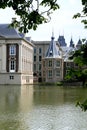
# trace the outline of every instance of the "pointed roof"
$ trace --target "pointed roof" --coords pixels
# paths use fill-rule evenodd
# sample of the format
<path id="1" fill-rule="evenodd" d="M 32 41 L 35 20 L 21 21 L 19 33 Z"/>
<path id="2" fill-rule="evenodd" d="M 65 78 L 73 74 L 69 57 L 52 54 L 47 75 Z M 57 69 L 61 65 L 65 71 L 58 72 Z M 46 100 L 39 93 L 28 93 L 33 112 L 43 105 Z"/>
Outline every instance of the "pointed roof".
<path id="1" fill-rule="evenodd" d="M 66 44 L 64 36 L 59 36 L 58 41 L 61 47 L 62 46 L 67 46 L 67 44 Z"/>
<path id="2" fill-rule="evenodd" d="M 51 37 L 51 42 L 50 43 L 46 54 L 46 58 L 60 58 L 60 56 L 61 58 L 60 53 L 57 46 L 55 41 L 54 40 L 54 36 Z"/>
<path id="3" fill-rule="evenodd" d="M 70 43 L 70 47 L 74 47 L 74 44 L 72 39 L 71 37 Z"/>
<path id="4" fill-rule="evenodd" d="M 77 45 L 82 45 L 82 42 L 79 38 Z"/>

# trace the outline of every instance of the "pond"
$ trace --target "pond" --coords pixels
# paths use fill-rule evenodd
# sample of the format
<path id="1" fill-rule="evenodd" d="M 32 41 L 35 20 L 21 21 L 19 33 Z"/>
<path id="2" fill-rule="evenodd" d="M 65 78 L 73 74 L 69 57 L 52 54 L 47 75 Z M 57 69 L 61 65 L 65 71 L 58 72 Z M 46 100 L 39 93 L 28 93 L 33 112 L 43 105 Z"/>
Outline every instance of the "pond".
<path id="1" fill-rule="evenodd" d="M 79 107 L 76 107 L 76 102 L 79 101 L 84 101 L 87 97 L 87 88 L 77 87 L 70 87 L 46 86 L 35 86 L 31 85 L 23 86 L 12 86 L 6 85 L 8 86 L 0 86 L 0 130 L 86 130 L 87 128 L 87 112 L 83 112 Z"/>

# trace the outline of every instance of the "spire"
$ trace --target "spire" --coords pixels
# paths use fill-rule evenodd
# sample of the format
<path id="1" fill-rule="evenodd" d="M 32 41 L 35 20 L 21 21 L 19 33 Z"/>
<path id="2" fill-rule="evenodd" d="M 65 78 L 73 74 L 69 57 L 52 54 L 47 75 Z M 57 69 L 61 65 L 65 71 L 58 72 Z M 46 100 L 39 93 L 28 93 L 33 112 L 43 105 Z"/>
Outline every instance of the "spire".
<path id="1" fill-rule="evenodd" d="M 60 52 L 59 52 L 55 41 L 54 40 L 54 33 L 52 32 L 51 42 L 50 42 L 46 55 L 47 58 L 50 57 L 54 58 L 59 57 L 60 57 Z"/>
<path id="2" fill-rule="evenodd" d="M 72 36 L 70 42 L 70 47 L 74 47 L 74 42 L 73 44 Z"/>
<path id="3" fill-rule="evenodd" d="M 52 27 L 52 35 L 51 39 L 54 39 L 54 31 Z"/>
<path id="4" fill-rule="evenodd" d="M 77 49 L 80 49 L 82 45 L 82 41 L 80 39 L 79 37 L 79 39 L 76 46 Z"/>
<path id="5" fill-rule="evenodd" d="M 60 35 L 62 36 L 59 36 L 58 41 L 61 47 L 62 46 L 67 46 L 67 44 L 66 44 L 64 36 Z"/>
<path id="6" fill-rule="evenodd" d="M 81 42 L 80 37 L 77 44 L 80 45 L 82 45 L 82 40 Z"/>

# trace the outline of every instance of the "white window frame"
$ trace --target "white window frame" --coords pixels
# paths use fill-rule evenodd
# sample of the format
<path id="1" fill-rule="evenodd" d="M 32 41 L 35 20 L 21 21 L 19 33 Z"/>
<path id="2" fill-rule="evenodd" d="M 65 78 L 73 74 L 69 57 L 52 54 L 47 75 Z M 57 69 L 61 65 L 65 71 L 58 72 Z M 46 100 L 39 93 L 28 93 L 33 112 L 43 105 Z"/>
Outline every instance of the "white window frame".
<path id="1" fill-rule="evenodd" d="M 56 70 L 56 77 L 60 77 L 60 70 Z"/>
<path id="2" fill-rule="evenodd" d="M 11 60 L 9 66 L 10 73 L 11 72 L 16 72 L 16 61 L 15 60 Z"/>
<path id="3" fill-rule="evenodd" d="M 60 67 L 60 61 L 57 60 L 56 63 L 56 67 Z"/>
<path id="4" fill-rule="evenodd" d="M 10 45 L 9 51 L 10 55 L 16 55 L 16 45 Z"/>

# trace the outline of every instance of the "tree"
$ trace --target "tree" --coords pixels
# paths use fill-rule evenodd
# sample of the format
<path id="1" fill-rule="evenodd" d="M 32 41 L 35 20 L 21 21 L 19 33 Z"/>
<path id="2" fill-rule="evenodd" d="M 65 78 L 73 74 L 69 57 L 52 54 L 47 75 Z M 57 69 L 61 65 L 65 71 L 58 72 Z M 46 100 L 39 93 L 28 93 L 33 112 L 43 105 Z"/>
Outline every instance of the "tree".
<path id="1" fill-rule="evenodd" d="M 87 56 L 86 58 L 87 54 L 87 43 L 84 45 L 83 45 L 81 49 L 75 52 L 73 56 L 72 55 L 71 60 L 73 58 L 75 62 L 77 62 L 79 65 L 85 67 L 83 66 L 87 66 Z M 73 18 L 78 18 L 78 17 L 82 18 L 82 21 L 80 22 L 84 23 L 86 29 L 87 27 L 87 0 L 82 0 L 83 9 L 81 13 L 77 13 L 76 16 L 75 14 Z M 84 85 L 87 79 L 87 67 L 86 69 L 82 69 L 80 72 L 82 73 L 80 73 L 83 80 L 83 85 Z M 77 102 L 77 106 L 80 106 L 81 109 L 85 111 L 87 111 L 87 98 L 83 103 Z M 76 57 L 77 55 L 77 59 Z"/>
<path id="2" fill-rule="evenodd" d="M 66 76 L 66 79 L 73 80 L 71 79 L 77 80 L 78 78 L 78 80 L 83 82 L 83 85 L 84 87 L 87 80 L 87 43 L 86 43 L 82 45 L 80 49 L 75 51 L 74 54 L 69 58 L 72 59 L 73 59 L 74 63 L 78 65 L 78 68 L 74 69 L 76 68 L 72 69 L 71 68 L 69 72 Z M 86 111 L 87 109 L 87 98 L 83 103 L 77 102 L 76 106 L 80 106 L 80 108 L 84 111 Z"/>
<path id="3" fill-rule="evenodd" d="M 15 19 L 11 25 L 12 26 L 14 26 L 19 27 L 19 31 L 24 32 L 22 33 L 27 33 L 29 30 L 33 28 L 35 31 L 36 29 L 40 24 L 49 22 L 51 18 L 50 15 L 51 13 L 59 8 L 59 5 L 57 4 L 57 0 L 0 0 L 0 8 L 5 9 L 7 7 L 9 7 L 13 9 L 18 16 L 20 16 L 20 20 L 18 21 Z"/>
<path id="4" fill-rule="evenodd" d="M 80 22 L 84 23 L 86 29 L 87 27 L 87 0 L 80 0 L 82 1 L 83 9 L 81 12 L 82 13 L 77 13 L 76 16 L 75 14 L 73 18 L 78 18 L 78 17 L 82 18 L 82 21 Z"/>
<path id="5" fill-rule="evenodd" d="M 74 61 L 74 63 L 79 67 L 77 68 L 72 68 L 74 69 L 71 68 L 66 76 L 66 79 L 71 80 L 78 80 L 83 82 L 83 87 L 85 85 L 87 78 L 87 44 L 83 44 L 80 49 L 75 51 L 71 57 L 68 58 Z"/>

